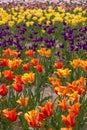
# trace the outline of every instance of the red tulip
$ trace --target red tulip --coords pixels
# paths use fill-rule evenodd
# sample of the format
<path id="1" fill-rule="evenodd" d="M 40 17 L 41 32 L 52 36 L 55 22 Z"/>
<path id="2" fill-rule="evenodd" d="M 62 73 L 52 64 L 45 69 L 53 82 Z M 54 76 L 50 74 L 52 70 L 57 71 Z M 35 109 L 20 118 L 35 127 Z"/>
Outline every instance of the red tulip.
<path id="1" fill-rule="evenodd" d="M 41 114 L 42 112 L 44 116 L 47 117 L 52 115 L 53 113 L 53 109 L 52 111 L 53 107 L 53 103 L 51 102 L 47 102 L 44 107 L 39 106 L 40 111 L 41 109 Z"/>
<path id="2" fill-rule="evenodd" d="M 5 96 L 7 94 L 8 90 L 8 86 L 5 85 L 5 84 L 1 84 L 3 85 L 0 85 L 0 94 L 1 96 Z"/>
<path id="3" fill-rule="evenodd" d="M 1 112 L 3 112 L 3 116 L 7 118 L 10 122 L 12 122 L 16 121 L 17 117 L 16 108 L 12 109 L 14 110 L 9 111 L 8 109 L 5 109 Z"/>

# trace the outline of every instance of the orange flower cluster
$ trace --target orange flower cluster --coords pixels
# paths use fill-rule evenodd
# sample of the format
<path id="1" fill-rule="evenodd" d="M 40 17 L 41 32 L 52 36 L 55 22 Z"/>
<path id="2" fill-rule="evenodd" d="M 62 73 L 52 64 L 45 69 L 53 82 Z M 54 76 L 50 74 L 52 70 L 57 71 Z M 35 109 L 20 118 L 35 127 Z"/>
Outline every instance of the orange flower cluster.
<path id="1" fill-rule="evenodd" d="M 46 70 L 49 68 L 45 68 L 52 62 L 50 62 L 51 50 L 50 49 L 42 48 L 38 50 L 37 51 L 35 56 L 35 51 L 31 50 L 25 51 L 24 55 L 27 57 L 24 61 L 19 58 L 18 59 L 19 52 L 12 50 L 8 48 L 9 49 L 3 50 L 2 57 L 0 60 L 1 69 L 0 76 L 1 81 L 0 88 L 0 94 L 1 100 L 0 98 L 0 103 L 2 103 L 6 101 L 6 103 L 8 102 L 4 96 L 10 97 L 10 93 L 11 91 L 11 96 L 13 96 L 17 106 L 15 108 L 12 106 L 13 109 L 5 109 L 5 106 L 1 111 L 2 117 L 3 117 L 7 118 L 10 122 L 14 122 L 20 114 L 20 111 L 18 114 L 16 111 L 24 109 L 22 113 L 22 115 L 26 120 L 29 126 L 29 127 L 36 128 L 40 128 L 43 124 L 44 120 L 45 122 L 47 118 L 52 116 L 52 120 L 54 118 L 53 111 L 53 104 L 51 101 L 45 102 L 47 103 L 43 106 L 37 106 L 36 107 L 37 101 L 34 105 L 33 107 L 34 99 L 35 101 L 37 100 L 36 93 L 38 91 L 40 92 L 39 89 L 35 89 L 33 93 L 33 89 L 31 88 L 27 89 L 32 85 L 33 86 L 43 87 L 42 77 L 45 81 L 45 76 L 46 78 L 46 82 L 48 86 L 48 84 L 47 79 L 49 75 L 53 74 L 50 78 L 49 76 L 49 81 L 50 83 L 53 87 L 54 92 L 58 95 L 59 99 L 57 99 L 57 104 L 54 108 L 58 107 L 61 111 L 62 112 L 61 117 L 62 122 L 64 123 L 63 128 L 60 128 L 60 130 L 72 130 L 75 125 L 77 116 L 79 116 L 80 112 L 81 104 L 80 102 L 82 97 L 85 96 L 86 92 L 86 79 L 84 75 L 76 80 L 71 81 L 70 76 L 74 73 L 71 69 L 63 67 L 63 62 L 59 61 L 52 64 L 53 66 L 54 74 L 53 71 L 52 71 L 47 74 Z M 87 71 L 87 60 L 76 59 L 72 61 L 71 60 L 70 64 L 74 69 L 79 67 L 84 69 L 84 71 Z M 45 65 L 47 61 L 43 63 L 43 59 L 47 59 L 46 58 L 50 61 L 47 64 L 47 65 Z M 29 112 L 25 113 L 27 110 L 31 110 Z M 38 109 L 32 110 L 32 108 L 36 108 Z M 10 103 L 15 106 L 13 102 Z M 68 77 L 68 83 L 66 80 Z M 14 93 L 15 90 L 18 93 Z M 30 102 L 31 106 L 28 105 Z M 36 76 L 39 74 L 41 76 Z M 52 130 L 51 126 L 49 128 Z M 42 99 L 43 102 L 45 100 L 43 99 Z M 29 86 L 26 85 L 28 84 Z M 41 98 L 40 101 L 41 102 Z"/>
<path id="2" fill-rule="evenodd" d="M 75 120 L 76 118 L 79 114 L 81 104 L 80 103 L 80 99 L 81 95 L 87 94 L 86 93 L 86 79 L 84 77 L 80 77 L 78 80 L 74 80 L 72 83 L 66 82 L 66 85 L 62 86 L 64 85 L 61 85 L 61 79 L 56 78 L 55 75 L 51 77 L 49 77 L 50 84 L 51 83 L 54 88 L 54 90 L 56 93 L 57 94 L 61 96 L 62 97 L 61 100 L 58 100 L 58 105 L 62 111 L 67 111 L 68 114 L 65 116 L 66 115 L 61 115 L 62 120 L 67 127 L 68 128 L 61 128 L 61 130 L 72 130 L 72 129 L 75 125 Z M 69 74 L 70 71 L 71 70 L 65 69 L 60 68 L 62 69 L 57 68 L 57 72 L 56 72 L 53 74 L 57 73 L 59 76 L 60 77 L 67 77 L 68 73 Z M 80 66 L 84 64 L 85 67 L 85 61 L 83 62 L 84 61 L 80 62 L 78 59 L 78 62 Z M 76 64 L 76 60 L 75 63 L 75 67 L 79 65 Z M 61 73 L 63 74 L 60 74 L 60 69 L 62 71 Z M 65 71 L 67 70 L 67 72 Z"/>
<path id="3" fill-rule="evenodd" d="M 74 59 L 74 60 L 70 62 L 71 66 L 74 68 L 78 68 L 79 67 L 83 68 L 84 71 L 87 71 L 87 60 L 78 59 Z"/>
<path id="4" fill-rule="evenodd" d="M 8 65 L 8 67 L 12 69 L 16 69 L 21 65 L 22 61 L 21 59 L 12 59 L 14 60 L 9 60 Z"/>
<path id="5" fill-rule="evenodd" d="M 13 84 L 12 85 L 15 91 L 17 92 L 21 92 L 23 89 L 24 84 L 22 78 L 22 77 L 23 76 L 19 75 L 15 77 L 14 80 Z"/>
<path id="6" fill-rule="evenodd" d="M 46 50 L 46 48 L 42 48 L 36 51 L 42 56 L 46 57 L 50 57 L 51 53 L 51 50 L 50 49 Z"/>
<path id="7" fill-rule="evenodd" d="M 12 69 L 17 69 L 19 66 L 20 68 L 20 66 L 22 62 L 23 61 L 19 58 L 11 60 L 6 58 L 2 58 L 1 61 L 1 65 L 5 67 L 8 67 Z"/>
<path id="8" fill-rule="evenodd" d="M 71 69 L 70 71 L 67 67 L 66 69 L 60 68 L 62 69 L 57 69 L 57 71 L 55 73 L 61 78 L 62 77 L 63 78 L 67 78 L 71 71 Z"/>
<path id="9" fill-rule="evenodd" d="M 42 123 L 42 120 L 43 122 L 46 118 L 47 117 L 51 116 L 53 113 L 53 103 L 51 102 L 47 102 L 44 107 L 39 106 L 38 108 L 40 109 L 40 113 L 38 110 L 32 110 L 27 113 L 25 113 L 24 117 L 27 121 L 28 125 L 33 128 L 37 128 L 41 127 Z"/>
<path id="10" fill-rule="evenodd" d="M 54 86 L 54 91 L 59 95 L 64 96 L 68 96 L 71 101 L 78 101 L 78 100 L 80 96 L 80 95 L 85 94 L 86 90 L 86 81 L 84 77 L 82 77 L 78 80 L 73 81 L 72 84 L 68 83 L 67 84 L 66 86 L 62 86 L 60 82 L 60 79 L 57 79 L 53 77 L 50 77 L 49 79 L 50 83 Z"/>
<path id="11" fill-rule="evenodd" d="M 43 65 L 38 62 L 40 62 L 38 58 L 33 58 L 33 60 L 32 58 L 30 62 L 37 71 L 38 72 L 43 72 L 44 66 Z"/>
<path id="12" fill-rule="evenodd" d="M 13 56 L 14 57 L 18 57 L 18 56 L 20 53 L 16 51 L 12 50 L 9 48 L 5 50 L 3 50 L 3 56 L 9 56 L 7 57 Z"/>

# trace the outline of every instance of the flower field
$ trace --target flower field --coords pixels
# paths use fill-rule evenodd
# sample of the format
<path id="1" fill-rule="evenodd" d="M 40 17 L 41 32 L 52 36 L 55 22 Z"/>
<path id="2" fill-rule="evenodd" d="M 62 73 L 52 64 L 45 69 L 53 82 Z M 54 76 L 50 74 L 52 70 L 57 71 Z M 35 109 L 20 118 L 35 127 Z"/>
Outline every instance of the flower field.
<path id="1" fill-rule="evenodd" d="M 48 1 L 43 2 L 39 1 L 35 1 L 31 2 L 24 1 L 22 2 L 12 2 L 10 3 L 0 2 L 0 130 L 57 130 L 87 130 L 87 2 L 74 2 L 58 1 L 54 2 L 52 1 L 48 2 Z"/>

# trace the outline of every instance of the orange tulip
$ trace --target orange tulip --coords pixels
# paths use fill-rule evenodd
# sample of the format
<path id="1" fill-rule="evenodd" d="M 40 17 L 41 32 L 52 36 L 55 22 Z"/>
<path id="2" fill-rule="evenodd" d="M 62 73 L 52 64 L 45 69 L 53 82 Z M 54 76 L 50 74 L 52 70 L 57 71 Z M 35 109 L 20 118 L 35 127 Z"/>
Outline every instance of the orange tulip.
<path id="1" fill-rule="evenodd" d="M 49 76 L 49 81 L 52 85 L 52 82 L 55 82 L 56 79 L 52 76 L 50 78 Z"/>
<path id="2" fill-rule="evenodd" d="M 67 69 L 69 68 L 64 69 L 62 68 L 63 69 L 59 69 L 55 72 L 59 77 L 66 78 L 67 78 L 71 71 L 72 70 Z"/>
<path id="3" fill-rule="evenodd" d="M 68 110 L 69 107 L 67 102 L 65 98 L 61 101 L 58 100 L 58 105 L 61 109 L 65 111 Z"/>
<path id="4" fill-rule="evenodd" d="M 30 64 L 28 63 L 24 64 L 23 65 L 23 70 L 25 71 L 29 71 L 30 69 Z"/>
<path id="5" fill-rule="evenodd" d="M 14 75 L 13 76 L 13 71 L 9 70 L 5 70 L 3 73 L 5 78 L 8 80 L 12 80 Z"/>
<path id="6" fill-rule="evenodd" d="M 50 57 L 51 53 L 51 50 L 49 48 L 45 53 L 45 57 Z"/>
<path id="7" fill-rule="evenodd" d="M 17 103 L 21 106 L 22 106 L 26 107 L 28 104 L 28 99 L 29 101 L 28 97 L 21 97 L 21 98 L 17 100 Z"/>
<path id="8" fill-rule="evenodd" d="M 74 92 L 70 94 L 67 94 L 68 97 L 69 95 L 69 100 L 73 102 L 77 102 L 80 96 L 77 91 Z"/>
<path id="9" fill-rule="evenodd" d="M 79 84 L 76 84 L 75 81 L 73 85 L 73 82 L 71 85 L 69 82 L 67 87 L 72 91 L 70 92 L 75 92 L 75 91 L 80 95 L 85 93 L 86 87 L 82 86 L 79 86 Z"/>
<path id="10" fill-rule="evenodd" d="M 81 66 L 81 65 L 83 61 L 80 59 L 75 59 L 72 61 L 70 61 L 70 65 L 74 68 L 82 67 Z"/>
<path id="11" fill-rule="evenodd" d="M 35 66 L 35 67 L 38 72 L 42 72 L 43 70 L 43 65 L 39 64 Z"/>
<path id="12" fill-rule="evenodd" d="M 42 111 L 40 112 L 43 113 L 44 117 L 52 116 L 53 112 L 52 108 L 53 110 L 53 103 L 51 102 L 47 102 L 44 107 L 39 106 L 38 108 Z"/>
<path id="13" fill-rule="evenodd" d="M 10 67 L 8 68 L 16 69 L 21 65 L 22 61 L 21 59 L 12 59 L 14 60 L 9 60 L 8 66 Z"/>
<path id="14" fill-rule="evenodd" d="M 6 84 L 1 84 L 0 87 L 0 94 L 1 96 L 5 96 L 7 94 L 8 90 L 8 86 L 4 85 Z"/>
<path id="15" fill-rule="evenodd" d="M 77 85 L 78 83 L 81 87 L 85 88 L 86 86 L 86 81 L 85 77 L 80 77 L 79 81 L 78 79 L 77 82 L 78 80 Z"/>
<path id="16" fill-rule="evenodd" d="M 82 63 L 81 67 L 85 70 L 83 71 L 87 71 L 87 60 L 84 60 Z"/>
<path id="17" fill-rule="evenodd" d="M 69 113 L 72 113 L 76 116 L 80 115 L 79 114 L 79 109 L 81 105 L 78 101 L 76 104 L 75 102 L 75 104 L 71 106 L 69 111 L 71 112 Z"/>
<path id="18" fill-rule="evenodd" d="M 55 87 L 54 90 L 58 95 L 65 96 L 68 94 L 69 94 L 70 90 L 68 87 L 64 86 L 58 86 L 60 87 Z"/>
<path id="19" fill-rule="evenodd" d="M 46 48 L 40 48 L 42 49 L 36 51 L 42 56 L 49 57 L 50 57 L 51 54 L 51 50 L 50 49 L 46 50 Z"/>
<path id="20" fill-rule="evenodd" d="M 34 66 L 35 66 L 39 64 L 39 59 L 38 58 L 34 58 L 31 60 L 31 64 Z"/>
<path id="21" fill-rule="evenodd" d="M 20 53 L 21 52 L 13 51 L 12 52 L 12 56 L 17 57 L 18 57 L 18 56 Z"/>
<path id="22" fill-rule="evenodd" d="M 36 51 L 42 56 L 45 56 L 46 48 L 42 48 Z"/>
<path id="23" fill-rule="evenodd" d="M 19 53 L 19 52 L 12 50 L 9 48 L 5 50 L 3 50 L 3 56 L 11 56 L 18 57 Z"/>
<path id="24" fill-rule="evenodd" d="M 9 48 L 5 50 L 3 50 L 3 56 L 11 56 L 12 52 L 10 48 Z"/>
<path id="25" fill-rule="evenodd" d="M 75 125 L 75 117 L 73 113 L 72 113 L 67 116 L 62 115 L 62 120 L 67 126 L 71 128 L 72 127 Z"/>
<path id="26" fill-rule="evenodd" d="M 32 57 L 34 56 L 35 52 L 33 50 L 29 50 L 25 52 L 26 55 L 31 58 Z"/>
<path id="27" fill-rule="evenodd" d="M 41 114 L 36 110 L 31 110 L 33 111 L 29 111 L 28 113 L 25 113 L 24 117 L 27 121 L 28 125 L 33 128 L 37 128 L 41 127 L 42 123 L 43 122 L 40 122 L 44 120 L 44 116 Z"/>
<path id="28" fill-rule="evenodd" d="M 60 87 L 61 86 L 60 81 L 60 79 L 54 79 L 56 80 L 52 81 L 52 84 L 55 90 L 56 87 Z"/>
<path id="29" fill-rule="evenodd" d="M 14 81 L 12 85 L 15 91 L 17 92 L 21 92 L 23 89 L 24 84 L 23 83 L 22 76 L 21 75 L 17 75 L 14 79 Z"/>
<path id="30" fill-rule="evenodd" d="M 14 110 L 9 111 L 8 109 L 4 109 L 2 112 L 4 117 L 5 117 L 11 122 L 12 122 L 16 121 L 17 117 L 16 108 L 12 109 Z"/>

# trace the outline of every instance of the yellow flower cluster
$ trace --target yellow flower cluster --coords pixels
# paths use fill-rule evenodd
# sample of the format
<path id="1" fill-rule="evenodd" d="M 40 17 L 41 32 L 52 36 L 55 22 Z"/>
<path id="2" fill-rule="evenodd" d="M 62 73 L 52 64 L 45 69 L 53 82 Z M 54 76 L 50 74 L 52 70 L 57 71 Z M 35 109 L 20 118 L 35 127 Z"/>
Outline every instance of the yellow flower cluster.
<path id="1" fill-rule="evenodd" d="M 80 23 L 84 25 L 87 21 L 87 11 L 83 10 L 79 7 L 75 8 L 72 12 L 67 11 L 61 7 L 58 7 L 57 10 L 55 10 L 51 7 L 53 6 L 49 6 L 47 10 L 37 9 L 38 10 L 34 9 L 24 9 L 24 8 L 22 5 L 19 10 L 18 7 L 12 8 L 7 11 L 2 8 L 0 8 L 0 25 L 6 24 L 6 23 L 11 27 L 16 24 L 25 23 L 27 27 L 28 26 L 31 26 L 36 22 L 40 24 L 44 21 L 46 21 L 46 24 L 49 25 L 51 21 L 54 25 L 57 22 L 61 22 L 65 21 L 67 24 L 71 24 L 71 25 L 75 26 Z"/>

